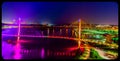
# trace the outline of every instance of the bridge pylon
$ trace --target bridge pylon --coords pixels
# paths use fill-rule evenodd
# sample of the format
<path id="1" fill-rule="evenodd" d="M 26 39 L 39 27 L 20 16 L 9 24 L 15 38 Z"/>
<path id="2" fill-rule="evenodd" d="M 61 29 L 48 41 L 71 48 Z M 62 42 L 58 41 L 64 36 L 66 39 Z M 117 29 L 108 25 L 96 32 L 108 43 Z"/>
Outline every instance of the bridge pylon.
<path id="1" fill-rule="evenodd" d="M 81 41 L 80 43 L 81 35 L 81 19 L 78 20 L 79 24 L 79 28 L 77 29 L 79 29 L 79 33 L 78 44 L 78 48 L 80 48 Z"/>

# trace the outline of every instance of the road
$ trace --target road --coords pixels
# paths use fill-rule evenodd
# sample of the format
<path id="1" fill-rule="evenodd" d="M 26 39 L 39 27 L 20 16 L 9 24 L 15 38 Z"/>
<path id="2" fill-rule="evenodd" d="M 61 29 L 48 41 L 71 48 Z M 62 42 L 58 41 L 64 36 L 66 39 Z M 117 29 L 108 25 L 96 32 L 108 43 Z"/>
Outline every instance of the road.
<path id="1" fill-rule="evenodd" d="M 103 55 L 105 55 L 105 51 L 102 50 L 98 48 L 95 48 L 93 47 L 98 53 L 102 58 L 107 59 L 112 59 L 105 56 Z"/>

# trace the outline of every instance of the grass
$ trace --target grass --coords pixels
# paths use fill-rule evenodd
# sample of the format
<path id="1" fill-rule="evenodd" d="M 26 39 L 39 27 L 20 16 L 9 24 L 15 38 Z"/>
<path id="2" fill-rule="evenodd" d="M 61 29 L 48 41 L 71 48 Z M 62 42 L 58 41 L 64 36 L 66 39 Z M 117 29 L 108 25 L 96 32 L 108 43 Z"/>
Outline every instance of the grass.
<path id="1" fill-rule="evenodd" d="M 91 59 L 103 59 L 98 53 L 98 52 L 93 49 L 91 49 L 90 58 Z"/>

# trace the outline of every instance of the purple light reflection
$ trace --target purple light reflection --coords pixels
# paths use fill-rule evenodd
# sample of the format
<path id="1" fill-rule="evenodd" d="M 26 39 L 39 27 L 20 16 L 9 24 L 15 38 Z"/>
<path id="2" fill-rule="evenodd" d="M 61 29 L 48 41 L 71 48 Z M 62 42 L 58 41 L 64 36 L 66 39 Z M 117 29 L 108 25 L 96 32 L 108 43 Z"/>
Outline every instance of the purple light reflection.
<path id="1" fill-rule="evenodd" d="M 15 33 L 17 33 L 17 35 L 15 34 L 14 35 L 10 34 L 7 32 L 7 34 L 5 32 L 2 33 L 2 38 L 3 36 L 14 36 L 14 37 L 17 37 L 17 41 L 12 41 L 12 42 L 15 42 L 16 44 L 15 46 L 12 46 L 12 48 L 11 47 L 7 47 L 10 48 L 9 50 L 5 50 L 6 47 L 2 46 L 2 55 L 4 59 L 10 59 L 11 58 L 11 59 L 21 59 L 22 58 L 22 56 L 20 52 L 21 52 L 21 45 L 20 44 L 21 42 L 28 42 L 28 41 L 20 40 L 20 37 L 46 37 L 46 36 L 20 35 L 20 31 L 22 30 L 20 29 L 21 26 L 20 23 L 21 23 L 21 19 L 19 18 L 19 20 L 17 21 L 18 27 L 17 28 L 18 28 L 18 32 L 15 32 Z M 44 58 L 44 54 L 45 52 L 44 52 L 44 48 L 42 48 L 42 50 L 41 50 L 41 58 Z M 7 53 L 3 51 L 11 51 L 9 52 L 9 55 L 7 55 Z M 12 54 L 12 52 L 14 52 L 14 54 L 13 55 L 10 55 L 10 54 Z M 8 31 L 11 33 L 11 30 Z M 4 45 L 5 43 L 2 43 Z M 8 45 L 5 45 L 5 46 L 8 46 Z M 5 53 L 3 54 L 3 52 Z M 28 51 L 27 52 L 28 53 Z M 14 32 L 14 31 L 13 31 Z M 5 34 L 4 34 L 5 33 Z M 4 49 L 3 48 L 4 48 Z"/>
<path id="2" fill-rule="evenodd" d="M 14 59 L 21 59 L 21 53 L 20 55 L 21 48 L 20 50 L 21 47 L 19 42 L 20 40 L 20 23 L 21 19 L 19 17 L 18 26 L 18 32 L 17 39 L 17 43 L 14 49 L 15 49 L 15 52 Z"/>
<path id="3" fill-rule="evenodd" d="M 4 41 L 2 41 L 2 55 L 3 59 L 12 59 L 12 54 L 13 56 L 14 49 L 13 45 L 9 44 Z"/>
<path id="4" fill-rule="evenodd" d="M 18 42 L 14 48 L 15 55 L 12 57 L 15 59 L 21 59 L 21 53 L 20 55 L 21 47 L 21 46 Z"/>
<path id="5" fill-rule="evenodd" d="M 45 51 L 43 47 L 41 50 L 41 57 L 43 60 L 45 53 Z"/>

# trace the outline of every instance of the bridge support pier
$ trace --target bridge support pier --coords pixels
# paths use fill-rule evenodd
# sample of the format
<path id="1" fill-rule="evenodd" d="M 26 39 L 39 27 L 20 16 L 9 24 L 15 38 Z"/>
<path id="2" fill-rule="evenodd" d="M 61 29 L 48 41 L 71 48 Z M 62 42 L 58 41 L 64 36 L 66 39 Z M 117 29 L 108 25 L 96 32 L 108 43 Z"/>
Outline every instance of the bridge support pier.
<path id="1" fill-rule="evenodd" d="M 62 29 L 60 29 L 60 36 L 62 33 Z"/>
<path id="2" fill-rule="evenodd" d="M 54 35 L 54 28 L 53 30 L 53 37 Z"/>
<path id="3" fill-rule="evenodd" d="M 49 37 L 49 27 L 47 30 L 48 35 Z"/>
<path id="4" fill-rule="evenodd" d="M 43 34 L 43 30 L 41 33 L 42 33 L 42 36 L 45 36 Z"/>
<path id="5" fill-rule="evenodd" d="M 66 38 L 68 35 L 68 29 L 66 29 Z"/>
<path id="6" fill-rule="evenodd" d="M 72 28 L 72 37 L 74 37 L 74 30 Z"/>

